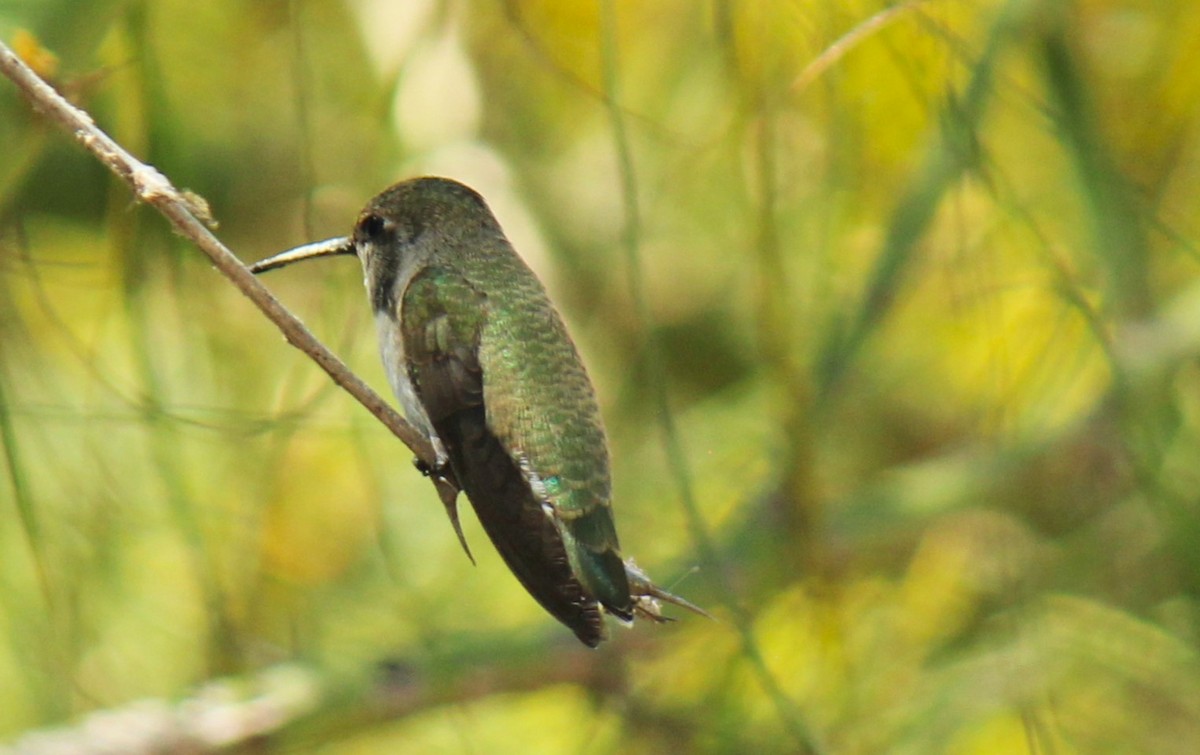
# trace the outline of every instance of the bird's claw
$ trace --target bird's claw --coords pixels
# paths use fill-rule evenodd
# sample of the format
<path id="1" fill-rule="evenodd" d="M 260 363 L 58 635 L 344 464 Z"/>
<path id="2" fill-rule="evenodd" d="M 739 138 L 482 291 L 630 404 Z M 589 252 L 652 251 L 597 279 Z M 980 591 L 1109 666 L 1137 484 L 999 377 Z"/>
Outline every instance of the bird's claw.
<path id="1" fill-rule="evenodd" d="M 449 465 L 447 461 L 440 459 L 432 463 L 421 457 L 413 457 L 413 466 L 425 477 L 430 477 L 441 478 L 448 469 Z"/>

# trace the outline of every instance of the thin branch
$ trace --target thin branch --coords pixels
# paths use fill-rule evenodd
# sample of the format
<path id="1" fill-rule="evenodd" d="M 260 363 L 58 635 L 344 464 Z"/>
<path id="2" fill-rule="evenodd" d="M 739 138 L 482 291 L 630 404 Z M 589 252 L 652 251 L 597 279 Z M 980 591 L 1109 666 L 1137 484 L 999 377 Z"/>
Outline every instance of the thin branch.
<path id="1" fill-rule="evenodd" d="M 896 20 L 905 13 L 921 4 L 926 0 L 911 0 L 882 10 L 866 19 L 829 45 L 823 52 L 805 66 L 797 76 L 791 86 L 792 93 L 800 93 L 836 63 L 864 39 Z"/>
<path id="2" fill-rule="evenodd" d="M 0 755 L 104 755 L 117 752 L 127 755 L 151 755 L 170 752 L 190 754 L 271 751 L 308 751 L 318 742 L 347 731 L 361 732 L 446 706 L 461 706 L 496 695 L 528 693 L 568 684 L 587 691 L 596 699 L 629 694 L 624 657 L 610 652 L 579 653 L 574 644 L 525 635 L 518 638 L 494 637 L 490 643 L 441 650 L 438 654 L 391 658 L 372 667 L 371 673 L 341 677 L 322 667 L 289 662 L 240 676 L 208 680 L 182 699 L 147 698 L 91 712 L 69 723 L 25 732 L 10 744 L 0 743 Z M 638 641 L 624 644 L 627 651 L 638 651 Z M 652 709 L 638 711 L 647 719 L 656 714 Z"/>
<path id="3" fill-rule="evenodd" d="M 28 99 L 34 109 L 71 134 L 116 175 L 130 185 L 137 199 L 153 206 L 170 221 L 175 230 L 205 253 L 217 268 L 278 327 L 288 342 L 309 356 L 339 385 L 354 397 L 399 439 L 430 467 L 435 465 L 434 451 L 428 441 L 378 394 L 352 372 L 264 287 L 238 258 L 214 236 L 202 220 L 208 215 L 202 199 L 176 188 L 155 168 L 136 159 L 97 126 L 86 112 L 70 103 L 32 70 L 4 43 L 0 41 L 0 72 L 13 81 Z M 439 493 L 444 497 L 447 493 L 439 482 Z"/>

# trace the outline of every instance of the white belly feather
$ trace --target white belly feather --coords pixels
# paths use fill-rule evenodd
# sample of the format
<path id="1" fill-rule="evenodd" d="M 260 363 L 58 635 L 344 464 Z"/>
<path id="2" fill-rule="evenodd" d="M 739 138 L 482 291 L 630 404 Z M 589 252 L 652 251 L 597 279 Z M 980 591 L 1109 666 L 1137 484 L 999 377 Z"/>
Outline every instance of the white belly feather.
<path id="1" fill-rule="evenodd" d="M 376 324 L 381 356 L 388 380 L 406 418 L 429 439 L 438 457 L 438 461 L 443 461 L 447 458 L 443 445 L 434 430 L 426 412 L 417 395 L 407 371 L 402 334 L 397 326 L 385 312 L 376 313 Z"/>

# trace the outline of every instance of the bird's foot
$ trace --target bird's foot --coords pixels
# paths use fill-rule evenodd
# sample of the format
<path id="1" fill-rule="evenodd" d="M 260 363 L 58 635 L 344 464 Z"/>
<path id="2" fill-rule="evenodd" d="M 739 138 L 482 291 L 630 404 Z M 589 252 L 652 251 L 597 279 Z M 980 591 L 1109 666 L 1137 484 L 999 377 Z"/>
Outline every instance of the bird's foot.
<path id="1" fill-rule="evenodd" d="M 452 475 L 448 459 L 444 458 L 438 458 L 432 464 L 423 458 L 419 457 L 413 457 L 413 465 L 423 476 L 435 479 L 444 479 L 448 480 L 452 479 Z"/>

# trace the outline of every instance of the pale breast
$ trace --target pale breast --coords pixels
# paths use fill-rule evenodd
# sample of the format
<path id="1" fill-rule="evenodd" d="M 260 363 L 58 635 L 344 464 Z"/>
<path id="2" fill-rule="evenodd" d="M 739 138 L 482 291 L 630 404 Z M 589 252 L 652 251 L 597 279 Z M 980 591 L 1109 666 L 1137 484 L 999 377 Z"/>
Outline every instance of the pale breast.
<path id="1" fill-rule="evenodd" d="M 431 441 L 439 455 L 444 457 L 444 451 L 425 410 L 418 397 L 408 373 L 404 350 L 403 339 L 399 328 L 385 312 L 376 313 L 376 325 L 381 357 L 389 383 L 407 419 Z"/>

